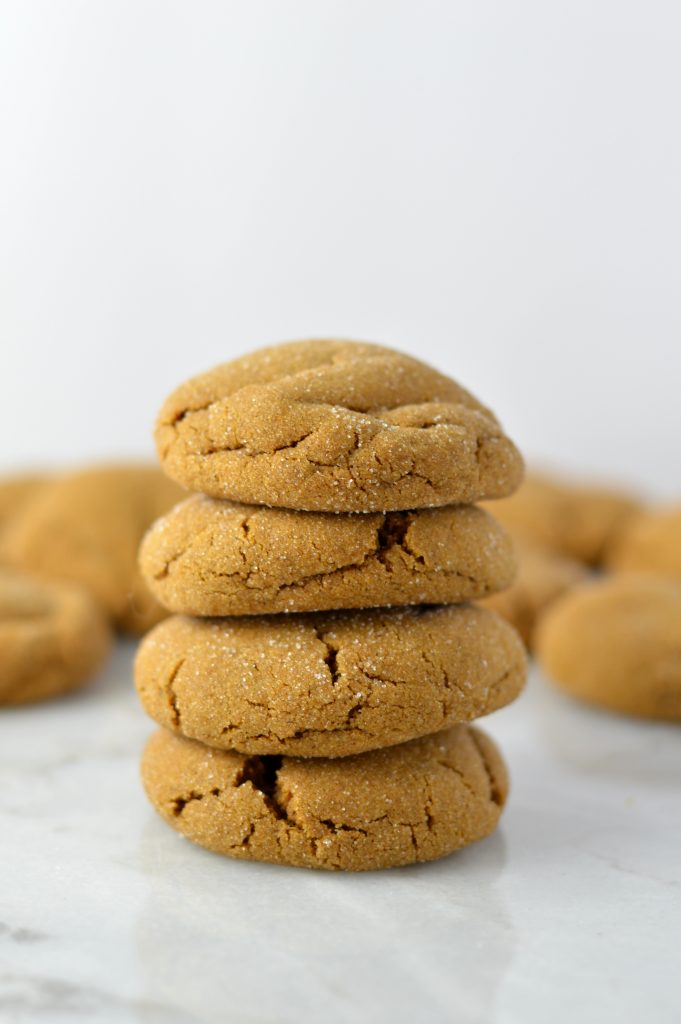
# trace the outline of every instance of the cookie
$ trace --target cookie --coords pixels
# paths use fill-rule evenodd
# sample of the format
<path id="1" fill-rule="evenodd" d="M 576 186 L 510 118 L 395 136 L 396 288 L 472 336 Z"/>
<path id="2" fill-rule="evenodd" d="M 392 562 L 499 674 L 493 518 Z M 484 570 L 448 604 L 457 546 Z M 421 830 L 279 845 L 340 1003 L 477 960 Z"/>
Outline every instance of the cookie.
<path id="1" fill-rule="evenodd" d="M 286 757 L 254 757 L 213 749 L 161 730 L 150 739 L 142 759 L 142 778 L 149 800 L 164 819 L 187 838 L 215 852 L 233 857 L 302 867 L 354 871 L 378 869 L 437 859 L 493 832 L 507 797 L 508 783 L 505 766 L 493 742 L 480 730 L 463 725 L 394 747 L 337 760 L 304 760 Z"/>
<path id="2" fill-rule="evenodd" d="M 617 570 L 653 572 L 681 579 L 681 506 L 677 505 L 643 513 L 630 519 L 611 544 L 606 556 L 606 563 L 609 568 Z"/>
<path id="3" fill-rule="evenodd" d="M 212 746 L 255 754 L 288 754 L 313 757 L 341 757 L 397 743 L 490 713 L 513 700 L 523 687 L 526 666 L 523 645 L 512 628 L 492 612 L 472 606 L 448 606 L 428 609 L 380 610 L 218 620 L 171 617 L 144 638 L 137 656 L 135 675 L 140 700 L 150 716 L 169 729 Z"/>
<path id="4" fill-rule="evenodd" d="M 618 532 L 640 506 L 632 498 L 613 489 L 575 485 L 531 473 L 512 497 L 494 504 L 493 513 L 515 538 L 542 547 L 557 554 L 592 565 L 600 564 L 606 549 Z"/>
<path id="5" fill-rule="evenodd" d="M 515 573 L 515 557 L 510 539 L 487 513 L 473 506 L 453 506 L 413 512 L 346 514 L 303 512 L 233 504 L 197 495 L 180 504 L 153 526 L 141 546 L 140 564 L 145 581 L 160 603 L 173 612 L 206 616 L 237 615 L 426 603 L 454 603 L 483 596 L 510 585 Z"/>
<path id="6" fill-rule="evenodd" d="M 18 516 L 29 501 L 48 480 L 46 476 L 38 474 L 18 474 L 0 478 L 0 535 L 4 531 L 11 521 Z"/>
<path id="7" fill-rule="evenodd" d="M 661 577 L 623 574 L 579 587 L 557 601 L 541 621 L 536 632 L 536 652 L 544 672 L 562 688 L 574 696 L 600 706 L 635 716 L 681 722 L 681 583 Z"/>
<path id="8" fill-rule="evenodd" d="M 344 341 L 303 341 L 267 348 L 222 365 L 183 384 L 164 403 L 156 428 L 157 449 L 164 470 L 188 489 L 240 502 L 314 511 L 355 512 L 386 511 L 471 502 L 510 494 L 519 484 L 523 470 L 521 457 L 492 414 L 457 383 L 413 358 L 376 345 Z"/>
<path id="9" fill-rule="evenodd" d="M 14 705 L 42 700 L 74 689 L 86 683 L 104 661 L 111 645 L 111 637 L 107 619 L 87 591 L 74 585 L 49 583 L 8 568 L 0 568 L 0 705 Z"/>
<path id="10" fill-rule="evenodd" d="M 75 582 L 89 589 L 119 627 L 135 633 L 143 632 L 166 614 L 145 586 L 137 567 L 137 552 L 142 536 L 157 517 L 170 509 L 182 495 L 182 491 L 155 468 L 136 465 L 90 467 L 46 484 L 25 508 L 21 517 L 12 522 L 4 534 L 1 548 L 4 561 L 47 577 Z"/>
<path id="11" fill-rule="evenodd" d="M 567 590 L 588 577 L 588 570 L 583 564 L 573 559 L 569 559 L 529 544 L 519 543 L 517 547 L 518 571 L 515 579 L 511 586 L 503 592 L 493 594 L 482 602 L 483 606 L 492 609 L 513 625 L 524 641 L 528 649 L 532 650 L 534 629 L 540 617 L 554 600 Z"/>

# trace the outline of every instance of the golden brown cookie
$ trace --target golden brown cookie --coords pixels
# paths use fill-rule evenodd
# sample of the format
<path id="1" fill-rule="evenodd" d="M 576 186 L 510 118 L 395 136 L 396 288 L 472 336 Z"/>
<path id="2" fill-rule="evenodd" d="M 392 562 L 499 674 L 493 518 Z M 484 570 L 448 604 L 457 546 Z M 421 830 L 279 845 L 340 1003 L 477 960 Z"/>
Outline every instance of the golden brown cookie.
<path id="1" fill-rule="evenodd" d="M 289 343 L 261 350 L 208 371 L 180 386 L 165 402 L 157 422 L 156 443 L 164 470 L 188 489 L 235 501 L 304 510 L 358 512 L 413 509 L 509 495 L 520 483 L 523 469 L 521 457 L 492 414 L 457 383 L 415 359 L 379 346 L 350 341 L 314 341 Z"/>
<path id="2" fill-rule="evenodd" d="M 37 474 L 17 474 L 0 478 L 0 534 L 17 515 L 21 514 L 22 510 L 48 480 L 48 476 Z"/>
<path id="3" fill-rule="evenodd" d="M 447 606 L 421 610 L 415 608 L 215 620 L 173 617 L 162 623 L 143 640 L 136 660 L 136 683 L 142 704 L 150 716 L 169 729 L 211 745 L 256 754 L 339 757 L 394 744 L 490 713 L 513 700 L 523 687 L 526 666 L 523 646 L 513 628 L 490 611 L 473 606 Z"/>
<path id="4" fill-rule="evenodd" d="M 660 577 L 633 574 L 617 576 L 580 586 L 557 601 L 541 621 L 535 634 L 537 657 L 548 676 L 573 696 L 607 708 L 636 716 L 681 721 L 681 583 Z"/>
<path id="5" fill-rule="evenodd" d="M 254 757 L 210 748 L 160 730 L 149 741 L 142 760 L 142 780 L 152 805 L 172 827 L 203 847 L 232 857 L 304 867 L 356 871 L 391 867 L 437 859 L 494 831 L 509 788 L 505 766 L 493 742 L 482 731 L 463 725 L 388 749 L 336 760 L 304 760 L 286 757 Z"/>
<path id="6" fill-rule="evenodd" d="M 154 467 L 139 465 L 106 465 L 93 467 L 56 479 L 42 489 L 24 510 L 22 516 L 10 524 L 3 537 L 2 552 L 6 562 L 50 578 L 68 580 L 86 586 L 121 628 L 137 633 L 142 632 L 161 619 L 165 614 L 145 585 L 137 567 L 137 552 L 141 538 L 154 520 L 169 509 L 181 497 L 182 491 Z"/>
<path id="7" fill-rule="evenodd" d="M 11 569 L 0 568 L 0 705 L 12 705 L 33 702 L 72 690 L 84 684 L 103 663 L 111 644 L 110 630 L 104 614 L 88 592 L 74 585 L 49 583 Z"/>
<path id="8" fill-rule="evenodd" d="M 515 580 L 507 590 L 492 595 L 481 602 L 484 606 L 495 611 L 516 628 L 528 648 L 532 650 L 534 629 L 540 617 L 555 599 L 588 576 L 588 569 L 581 563 L 529 544 L 519 543 L 516 548 L 519 568 Z"/>
<path id="9" fill-rule="evenodd" d="M 235 504 L 195 495 L 177 506 L 151 528 L 142 545 L 139 565 L 149 588 L 167 609 L 185 614 L 222 616 L 427 603 L 454 603 L 483 596 L 510 585 L 515 573 L 515 557 L 510 539 L 487 513 L 473 506 L 448 506 L 434 510 L 364 514 L 313 513 Z"/>
<path id="10" fill-rule="evenodd" d="M 681 579 L 681 506 L 677 505 L 645 512 L 633 517 L 627 522 L 613 542 L 607 553 L 606 562 L 609 568 L 626 571 L 637 571 L 658 573 Z"/>
<path id="11" fill-rule="evenodd" d="M 633 499 L 615 490 L 585 485 L 579 486 L 531 473 L 512 497 L 494 504 L 493 513 L 515 538 L 591 565 L 599 564 L 609 543 L 639 506 Z"/>

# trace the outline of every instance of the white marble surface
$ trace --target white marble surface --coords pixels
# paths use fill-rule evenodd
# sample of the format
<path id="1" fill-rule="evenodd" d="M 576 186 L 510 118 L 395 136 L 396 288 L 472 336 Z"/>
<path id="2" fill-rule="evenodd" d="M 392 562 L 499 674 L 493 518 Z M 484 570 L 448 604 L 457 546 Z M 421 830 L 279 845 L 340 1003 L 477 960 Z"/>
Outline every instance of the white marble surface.
<path id="1" fill-rule="evenodd" d="M 156 819 L 137 781 L 137 757 L 150 726 L 137 706 L 130 684 L 131 645 L 122 645 L 96 686 L 63 702 L 0 714 L 0 1020 L 5 1024 L 63 1022 L 293 1024 L 322 1021 L 542 1024 L 581 1021 L 676 1024 L 681 1016 L 681 729 L 624 720 L 576 706 L 534 679 L 520 702 L 488 720 L 488 729 L 501 742 L 513 775 L 513 796 L 496 836 L 439 864 L 359 876 L 331 875 L 226 861 L 191 846 Z"/>

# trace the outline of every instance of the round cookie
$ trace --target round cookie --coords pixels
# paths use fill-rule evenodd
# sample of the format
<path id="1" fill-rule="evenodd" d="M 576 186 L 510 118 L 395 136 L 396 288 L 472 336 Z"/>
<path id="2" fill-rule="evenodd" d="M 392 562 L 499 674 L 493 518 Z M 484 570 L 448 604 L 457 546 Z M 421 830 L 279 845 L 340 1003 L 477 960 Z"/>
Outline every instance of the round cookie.
<path id="1" fill-rule="evenodd" d="M 356 342 L 316 340 L 290 343 L 264 349 L 222 365 L 181 385 L 165 402 L 158 419 L 155 441 L 164 471 L 188 489 L 231 500 L 303 510 L 347 512 L 386 511 L 463 503 L 510 494 L 519 484 L 523 470 L 521 457 L 492 414 L 457 383 L 417 360 L 380 346 Z"/>
<path id="2" fill-rule="evenodd" d="M 547 675 L 571 695 L 600 706 L 631 715 L 681 722 L 681 583 L 660 577 L 631 574 L 613 577 L 580 586 L 557 601 L 540 621 L 535 637 L 537 657 Z"/>
<path id="3" fill-rule="evenodd" d="M 574 485 L 531 473 L 512 497 L 494 504 L 493 513 L 515 538 L 544 548 L 557 554 L 592 565 L 601 563 L 606 548 L 626 522 L 640 506 L 628 496 L 611 489 Z"/>
<path id="4" fill-rule="evenodd" d="M 142 642 L 136 659 L 135 678 L 141 702 L 150 716 L 169 729 L 212 746 L 255 754 L 287 754 L 306 757 L 341 757 L 398 743 L 492 712 L 513 700 L 522 689 L 527 665 L 523 646 L 514 629 L 492 612 L 475 606 L 447 606 L 425 609 L 414 608 L 214 620 L 173 617 L 160 624 Z"/>
<path id="5" fill-rule="evenodd" d="M 166 614 L 150 593 L 137 567 L 137 552 L 141 538 L 154 520 L 169 509 L 182 495 L 182 491 L 156 468 L 139 465 L 105 465 L 90 468 L 64 476 L 44 486 L 25 509 L 21 517 L 10 524 L 3 537 L 2 554 L 7 563 L 52 578 L 75 582 L 87 588 L 121 629 L 137 633 L 143 632 Z"/>
<path id="6" fill-rule="evenodd" d="M 608 567 L 615 570 L 653 572 L 681 579 L 681 506 L 677 505 L 641 513 L 629 520 L 614 540 L 607 554 L 606 561 Z"/>
<path id="7" fill-rule="evenodd" d="M 493 832 L 507 797 L 508 783 L 505 766 L 493 742 L 480 730 L 463 725 L 391 748 L 337 760 L 303 760 L 285 757 L 249 757 L 229 751 L 218 751 L 161 730 L 150 739 L 142 759 L 142 778 L 149 800 L 167 823 L 192 841 L 215 852 L 238 858 L 329 870 L 372 870 L 437 859 Z"/>
<path id="8" fill-rule="evenodd" d="M 103 663 L 111 644 L 110 630 L 104 614 L 88 592 L 74 585 L 49 583 L 11 569 L 0 568 L 0 705 L 14 705 L 38 701 L 63 693 L 83 685 Z"/>
<path id="9" fill-rule="evenodd" d="M 528 649 L 532 650 L 534 630 L 539 619 L 551 603 L 563 593 L 589 576 L 588 569 L 580 562 L 560 556 L 529 544 L 519 543 L 516 547 L 519 568 L 514 581 L 509 588 L 502 592 L 493 594 L 482 601 L 483 606 L 492 609 L 513 625 L 524 641 Z"/>
<path id="10" fill-rule="evenodd" d="M 140 553 L 140 565 L 147 585 L 162 605 L 174 612 L 204 616 L 219 616 L 415 604 L 455 603 L 484 596 L 511 584 L 516 568 L 512 542 L 489 514 L 473 506 L 454 506 L 411 512 L 356 514 L 315 513 L 239 505 L 195 495 L 177 506 L 154 525 L 144 539 Z"/>

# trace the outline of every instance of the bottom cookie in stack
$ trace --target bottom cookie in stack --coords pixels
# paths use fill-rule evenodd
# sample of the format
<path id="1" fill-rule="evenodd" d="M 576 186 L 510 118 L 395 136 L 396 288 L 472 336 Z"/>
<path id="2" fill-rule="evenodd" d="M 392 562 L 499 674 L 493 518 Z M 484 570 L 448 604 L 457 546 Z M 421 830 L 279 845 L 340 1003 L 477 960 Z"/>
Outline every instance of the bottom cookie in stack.
<path id="1" fill-rule="evenodd" d="M 490 738 L 474 727 L 458 725 L 441 732 L 392 747 L 338 759 L 307 759 L 273 755 L 253 756 L 211 748 L 160 729 L 150 740 L 143 755 L 142 778 L 151 803 L 169 824 L 191 840 L 215 852 L 235 857 L 303 867 L 357 871 L 384 868 L 437 859 L 493 832 L 508 794 L 507 772 L 500 755 Z"/>
<path id="2" fill-rule="evenodd" d="M 490 833 L 498 820 L 507 792 L 506 772 L 497 750 L 484 734 L 464 724 L 510 703 L 522 689 L 526 669 L 524 648 L 515 631 L 494 612 L 471 605 L 214 619 L 173 616 L 154 629 L 141 644 L 136 663 L 136 684 L 144 708 L 164 729 L 152 739 L 143 760 L 143 778 L 151 802 L 171 825 L 202 846 L 236 857 L 321 868 L 359 870 L 400 865 L 438 858 Z"/>

